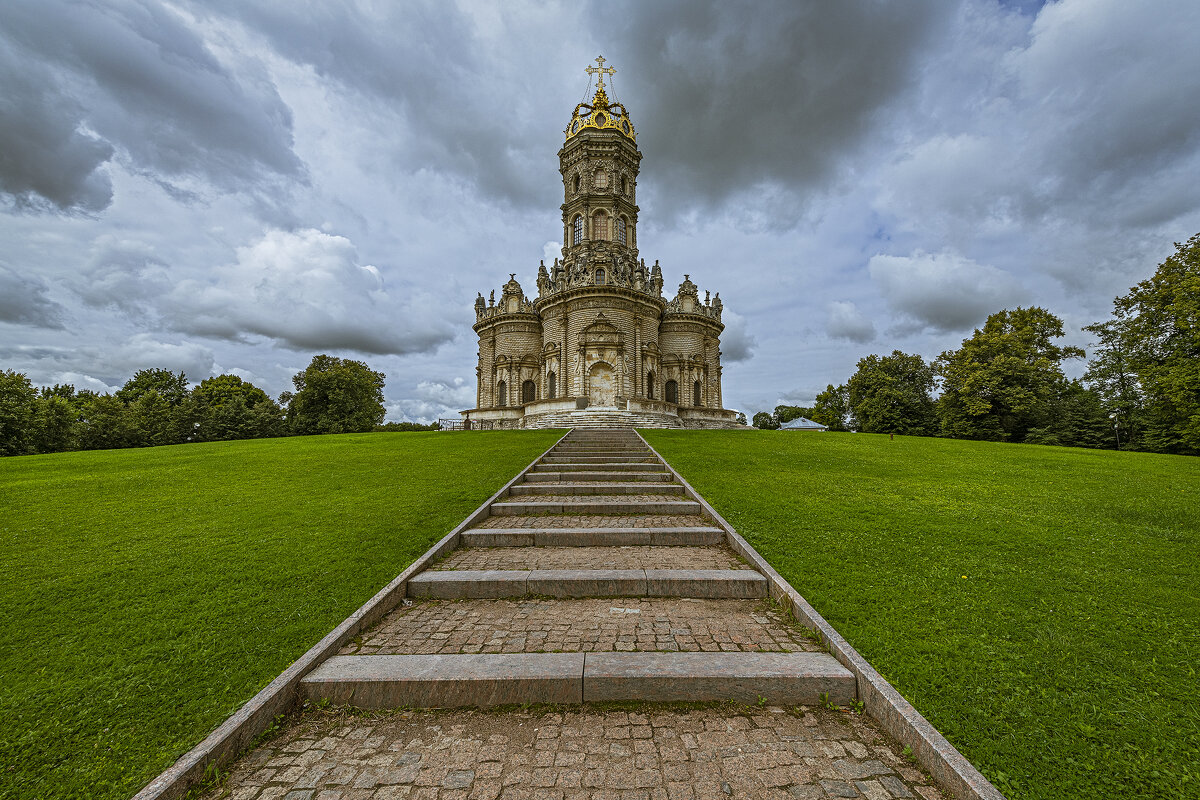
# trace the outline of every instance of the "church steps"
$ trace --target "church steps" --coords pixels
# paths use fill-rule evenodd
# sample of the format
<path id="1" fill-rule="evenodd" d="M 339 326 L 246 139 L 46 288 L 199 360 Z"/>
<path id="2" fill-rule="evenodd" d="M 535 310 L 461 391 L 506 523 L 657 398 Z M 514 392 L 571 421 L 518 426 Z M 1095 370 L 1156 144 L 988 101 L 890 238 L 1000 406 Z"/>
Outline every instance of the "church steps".
<path id="1" fill-rule="evenodd" d="M 649 501 L 639 500 L 635 495 L 627 498 L 594 499 L 573 501 L 506 501 L 493 504 L 491 511 L 495 516 L 533 516 L 545 514 L 586 515 L 634 515 L 641 514 L 696 515 L 702 513 L 699 502 L 682 500 Z"/>
<path id="2" fill-rule="evenodd" d="M 826 653 L 698 653 L 608 652 L 604 653 L 519 653 L 333 656 L 300 681 L 302 699 L 372 709 L 415 707 L 452 707 L 544 703 L 571 704 L 636 700 L 651 702 L 699 702 L 732 701 L 748 704 L 818 705 L 823 702 L 848 704 L 855 699 L 855 677 Z"/>
<path id="3" fill-rule="evenodd" d="M 641 495 L 647 492 L 646 482 L 616 483 L 607 482 L 585 483 L 574 483 L 534 483 L 514 486 L 510 488 L 510 496 L 569 495 L 583 496 L 592 495 Z M 684 495 L 684 487 L 678 484 L 660 484 L 653 487 L 652 491 L 658 495 Z"/>
<path id="4" fill-rule="evenodd" d="M 420 573 L 409 582 L 408 593 L 410 597 L 421 599 L 467 599 L 536 596 L 561 597 L 666 597 L 751 599 L 767 597 L 767 582 L 764 576 L 751 569 L 720 570 L 688 569 L 554 569 L 550 570 L 433 570 Z"/>
<path id="5" fill-rule="evenodd" d="M 646 528 L 615 527 L 611 528 L 541 528 L 475 529 L 462 533 L 462 547 L 525 547 L 529 546 L 552 547 L 672 546 L 692 546 L 719 545 L 725 543 L 725 535 L 720 529 L 709 527 L 692 527 Z"/>
<path id="6" fill-rule="evenodd" d="M 668 472 L 598 471 L 579 471 L 575 472 L 549 471 L 527 473 L 525 480 L 532 483 L 549 482 L 556 483 L 568 480 L 591 481 L 628 482 L 634 481 L 649 482 L 669 482 L 673 480 L 673 476 Z"/>

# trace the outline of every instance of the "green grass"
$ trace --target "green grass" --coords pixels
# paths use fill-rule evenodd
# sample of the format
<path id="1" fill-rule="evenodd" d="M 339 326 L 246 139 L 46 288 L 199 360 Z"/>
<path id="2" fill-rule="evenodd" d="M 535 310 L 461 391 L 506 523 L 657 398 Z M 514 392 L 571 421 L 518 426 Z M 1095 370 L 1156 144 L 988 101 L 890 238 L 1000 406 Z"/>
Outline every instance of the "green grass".
<path id="1" fill-rule="evenodd" d="M 562 434 L 539 432 L 365 434 L 236 442 L 0 459 L 0 798 L 127 798 L 230 715 Z"/>
<path id="2" fill-rule="evenodd" d="M 1011 800 L 1078 797 L 1200 798 L 1200 459 L 1145 454 L 885 436 L 775 432 L 646 432 L 646 437 L 811 603 Z"/>

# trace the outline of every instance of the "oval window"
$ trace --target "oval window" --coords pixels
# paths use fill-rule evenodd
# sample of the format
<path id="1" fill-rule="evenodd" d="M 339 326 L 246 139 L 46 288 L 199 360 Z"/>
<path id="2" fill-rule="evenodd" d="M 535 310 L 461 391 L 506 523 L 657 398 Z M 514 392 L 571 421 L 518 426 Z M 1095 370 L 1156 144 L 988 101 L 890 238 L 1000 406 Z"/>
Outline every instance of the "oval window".
<path id="1" fill-rule="evenodd" d="M 596 119 L 596 124 L 602 126 L 606 123 L 606 118 L 604 114 L 598 114 L 595 119 Z"/>
<path id="2" fill-rule="evenodd" d="M 579 120 L 575 120 L 571 127 L 572 133 L 578 132 L 580 125 Z"/>
<path id="3" fill-rule="evenodd" d="M 622 121 L 621 126 L 624 132 L 627 134 L 630 132 L 630 126 L 628 121 Z"/>

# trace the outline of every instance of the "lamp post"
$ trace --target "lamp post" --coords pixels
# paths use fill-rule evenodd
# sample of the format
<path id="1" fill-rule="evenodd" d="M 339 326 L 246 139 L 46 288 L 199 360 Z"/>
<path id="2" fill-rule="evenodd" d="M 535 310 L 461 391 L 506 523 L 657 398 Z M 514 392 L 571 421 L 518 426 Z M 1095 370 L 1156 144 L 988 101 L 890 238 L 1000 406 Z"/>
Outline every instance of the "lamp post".
<path id="1" fill-rule="evenodd" d="M 1113 421 L 1114 432 L 1116 439 L 1116 449 L 1120 451 L 1119 426 L 1119 412 L 1114 412 L 1109 414 L 1109 418 Z"/>

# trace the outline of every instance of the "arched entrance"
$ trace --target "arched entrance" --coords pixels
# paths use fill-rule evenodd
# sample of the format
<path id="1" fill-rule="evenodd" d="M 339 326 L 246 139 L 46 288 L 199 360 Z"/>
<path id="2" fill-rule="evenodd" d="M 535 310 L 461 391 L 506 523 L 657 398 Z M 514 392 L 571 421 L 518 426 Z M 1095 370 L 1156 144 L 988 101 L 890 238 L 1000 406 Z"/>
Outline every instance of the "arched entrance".
<path id="1" fill-rule="evenodd" d="M 588 395 L 591 405 L 613 407 L 616 403 L 616 391 L 614 370 L 610 365 L 604 362 L 598 362 L 590 369 L 588 377 Z"/>
<path id="2" fill-rule="evenodd" d="M 674 380 L 668 380 L 665 384 L 665 400 L 670 403 L 678 404 L 678 383 Z"/>

